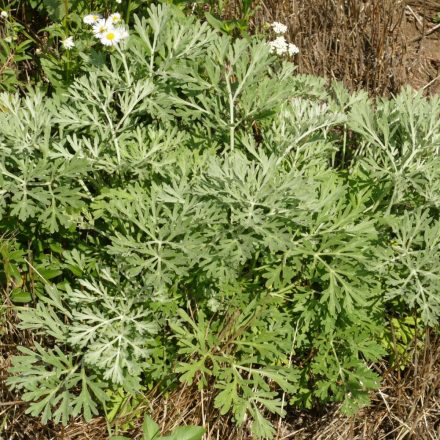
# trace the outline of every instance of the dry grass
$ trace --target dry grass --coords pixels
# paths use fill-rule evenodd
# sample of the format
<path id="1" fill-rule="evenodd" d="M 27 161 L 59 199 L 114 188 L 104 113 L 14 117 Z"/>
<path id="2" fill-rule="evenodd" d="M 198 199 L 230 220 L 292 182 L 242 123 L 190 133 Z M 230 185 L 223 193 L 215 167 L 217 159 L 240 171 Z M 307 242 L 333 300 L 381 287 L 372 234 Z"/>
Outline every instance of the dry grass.
<path id="1" fill-rule="evenodd" d="M 343 81 L 351 89 L 366 89 L 375 95 L 389 94 L 397 91 L 407 79 L 407 44 L 401 30 L 405 14 L 406 0 L 262 0 L 260 9 L 255 18 L 255 26 L 260 27 L 263 22 L 280 21 L 289 25 L 289 39 L 302 49 L 297 61 L 299 72 L 322 76 Z"/>
<path id="2" fill-rule="evenodd" d="M 436 12 L 440 12 L 440 0 L 255 0 L 258 11 L 252 21 L 254 29 L 261 29 L 264 23 L 278 21 L 289 25 L 289 40 L 297 45 L 301 51 L 295 60 L 299 72 L 326 77 L 331 80 L 341 80 L 350 90 L 367 89 L 372 96 L 396 94 L 405 83 L 432 92 L 437 92 L 437 87 L 426 86 L 431 80 L 437 84 L 436 74 L 430 64 L 438 62 L 438 53 L 433 58 L 430 48 L 423 44 L 427 39 L 423 34 L 433 28 L 432 18 Z M 240 0 L 229 0 L 229 17 L 239 14 Z M 439 46 L 439 31 L 430 35 Z M 414 24 L 414 16 L 418 17 Z"/>

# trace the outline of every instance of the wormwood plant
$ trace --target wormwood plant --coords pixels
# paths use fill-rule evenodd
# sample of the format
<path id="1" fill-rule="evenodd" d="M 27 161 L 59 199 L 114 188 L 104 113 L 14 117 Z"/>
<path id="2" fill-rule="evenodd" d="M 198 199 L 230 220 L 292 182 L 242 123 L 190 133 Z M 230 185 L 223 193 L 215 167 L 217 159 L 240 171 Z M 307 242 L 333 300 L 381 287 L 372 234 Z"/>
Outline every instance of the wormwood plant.
<path id="1" fill-rule="evenodd" d="M 81 414 L 88 420 L 109 406 L 112 392 L 138 395 L 156 384 L 169 391 L 183 382 L 213 396 L 213 404 L 220 414 L 232 414 L 236 424 L 248 423 L 255 438 L 271 438 L 274 433 L 269 414 L 284 416 L 291 406 L 310 408 L 318 402 L 342 402 L 342 409 L 350 414 L 368 402 L 368 392 L 380 386 L 380 379 L 369 366 L 390 353 L 388 318 L 403 319 L 413 314 L 424 325 L 437 325 L 440 312 L 439 295 L 438 170 L 438 100 L 428 101 L 408 90 L 393 101 L 379 102 L 375 110 L 364 94 L 349 95 L 338 83 L 328 90 L 321 80 L 294 75 L 294 66 L 271 55 L 267 44 L 256 40 L 234 40 L 168 6 L 151 6 L 147 18 L 138 19 L 124 51 L 114 51 L 108 66 L 89 66 L 87 74 L 76 79 L 65 94 L 49 97 L 37 89 L 24 98 L 4 93 L 0 98 L 0 231 L 15 231 L 16 241 L 39 261 L 52 262 L 58 271 L 50 279 L 30 260 L 36 298 L 19 314 L 21 326 L 41 336 L 33 349 L 21 348 L 22 355 L 14 357 L 9 384 L 21 391 L 32 415 L 64 423 Z"/>

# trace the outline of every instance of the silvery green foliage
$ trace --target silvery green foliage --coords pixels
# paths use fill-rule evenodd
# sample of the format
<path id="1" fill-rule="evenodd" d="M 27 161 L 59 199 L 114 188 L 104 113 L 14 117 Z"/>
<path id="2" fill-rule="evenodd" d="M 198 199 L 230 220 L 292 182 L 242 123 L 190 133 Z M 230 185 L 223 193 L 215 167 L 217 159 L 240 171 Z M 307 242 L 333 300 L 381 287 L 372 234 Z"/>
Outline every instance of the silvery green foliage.
<path id="1" fill-rule="evenodd" d="M 387 197 L 387 211 L 410 209 L 416 207 L 439 208 L 439 170 L 440 126 L 440 99 L 435 96 L 429 101 L 408 88 L 393 100 L 379 101 L 373 112 L 372 103 L 368 100 L 359 101 L 351 110 L 349 126 L 361 135 L 360 144 L 357 153 L 357 161 L 360 167 L 373 182 L 379 182 Z M 387 196 L 391 190 L 391 197 Z"/>
<path id="2" fill-rule="evenodd" d="M 4 94 L 0 100 L 0 138 L 1 220 L 6 226 L 21 221 L 18 234 L 36 234 L 49 247 L 48 234 L 63 247 L 63 275 L 40 296 L 35 306 L 20 313 L 21 326 L 48 337 L 48 347 L 39 346 L 14 359 L 10 384 L 22 390 L 33 414 L 63 422 L 82 412 L 89 419 L 107 398 L 103 390 L 122 388 L 129 394 L 158 383 L 176 384 L 177 380 L 216 392 L 214 404 L 221 414 L 232 413 L 238 424 L 250 419 L 255 437 L 272 437 L 274 429 L 267 419 L 269 412 L 284 416 L 287 403 L 309 408 L 317 401 L 339 401 L 348 413 L 368 402 L 368 391 L 379 386 L 379 378 L 367 366 L 386 354 L 380 342 L 386 327 L 385 307 L 396 307 L 396 313 L 419 312 L 426 324 L 437 324 L 440 311 L 438 284 L 438 183 L 436 163 L 438 156 L 438 101 L 428 101 L 408 90 L 394 100 L 380 102 L 375 113 L 365 94 L 350 95 L 338 84 L 327 89 L 320 79 L 292 75 L 294 67 L 271 56 L 267 44 L 254 40 L 232 40 L 169 7 L 157 6 L 138 23 L 125 51 L 113 54 L 107 67 L 90 66 L 90 72 L 74 81 L 64 96 L 47 97 L 37 90 L 24 99 Z M 419 205 L 423 210 L 407 213 Z"/>
<path id="3" fill-rule="evenodd" d="M 376 189 L 377 196 L 374 207 L 379 216 L 386 216 L 385 222 L 392 229 L 387 251 L 382 252 L 381 257 L 386 297 L 398 299 L 419 313 L 426 324 L 436 325 L 440 316 L 440 299 L 438 265 L 438 218 L 440 182 L 439 166 L 440 138 L 440 102 L 437 96 L 429 100 L 407 88 L 401 94 L 391 101 L 379 101 L 374 112 L 370 101 L 365 100 L 354 105 L 351 111 L 349 124 L 355 132 L 360 134 L 358 150 L 354 159 L 355 166 L 359 171 L 365 183 Z"/>
<path id="4" fill-rule="evenodd" d="M 439 251 L 440 247 L 440 224 L 438 219 L 433 219 L 426 210 L 419 209 L 412 213 L 407 211 L 399 218 L 390 218 L 389 222 L 392 228 L 395 237 L 392 243 L 392 252 L 390 258 L 386 260 L 385 269 L 387 273 L 387 298 L 398 298 L 419 311 L 422 319 L 426 324 L 437 325 L 440 315 L 440 297 L 438 293 L 440 289 Z"/>

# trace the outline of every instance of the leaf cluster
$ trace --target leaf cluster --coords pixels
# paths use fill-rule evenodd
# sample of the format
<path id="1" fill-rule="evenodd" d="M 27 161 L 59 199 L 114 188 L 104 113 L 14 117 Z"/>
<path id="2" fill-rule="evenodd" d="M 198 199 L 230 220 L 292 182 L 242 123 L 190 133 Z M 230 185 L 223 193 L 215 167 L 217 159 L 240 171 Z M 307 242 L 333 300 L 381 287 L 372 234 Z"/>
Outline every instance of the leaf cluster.
<path id="1" fill-rule="evenodd" d="M 171 6 L 151 6 L 146 18 L 135 18 L 136 26 L 125 51 L 115 51 L 107 64 L 93 66 L 62 93 L 50 97 L 40 90 L 31 91 L 25 98 L 9 94 L 0 95 L 0 232 L 14 230 L 19 249 L 32 249 L 35 296 L 20 313 L 21 327 L 39 334 L 44 342 L 14 358 L 9 384 L 21 390 L 32 414 L 64 423 L 81 412 L 88 419 L 103 409 L 115 389 L 135 396 L 158 384 L 169 390 L 183 382 L 215 393 L 214 404 L 220 414 L 231 413 L 238 425 L 250 419 L 254 437 L 270 438 L 275 431 L 268 419 L 271 413 L 283 416 L 290 407 L 311 408 L 319 402 L 342 402 L 342 410 L 351 414 L 368 402 L 368 392 L 380 386 L 380 378 L 369 366 L 392 352 L 387 338 L 390 317 L 403 322 L 410 315 L 421 325 L 437 325 L 440 313 L 439 292 L 438 159 L 440 103 L 407 90 L 393 100 L 372 103 L 364 93 L 350 95 L 339 83 L 327 88 L 322 80 L 294 74 L 294 67 L 273 57 L 264 42 L 229 38 Z M 8 265 L 8 283 L 13 275 Z"/>

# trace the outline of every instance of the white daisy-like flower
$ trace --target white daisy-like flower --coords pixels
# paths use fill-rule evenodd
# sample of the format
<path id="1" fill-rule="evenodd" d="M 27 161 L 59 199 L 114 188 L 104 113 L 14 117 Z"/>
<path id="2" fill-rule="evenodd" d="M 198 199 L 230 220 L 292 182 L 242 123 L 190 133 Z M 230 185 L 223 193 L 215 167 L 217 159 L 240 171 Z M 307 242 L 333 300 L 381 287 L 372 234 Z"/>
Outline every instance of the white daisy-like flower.
<path id="1" fill-rule="evenodd" d="M 62 46 L 65 48 L 63 49 L 69 50 L 76 46 L 73 38 L 74 37 L 70 36 L 68 37 L 62 41 Z"/>
<path id="2" fill-rule="evenodd" d="M 272 27 L 273 31 L 277 34 L 283 34 L 287 32 L 287 26 L 279 22 L 273 22 L 270 26 Z"/>
<path id="3" fill-rule="evenodd" d="M 290 43 L 289 42 L 287 50 L 289 55 L 292 56 L 293 56 L 299 53 L 300 52 L 298 47 L 294 44 Z"/>
<path id="4" fill-rule="evenodd" d="M 86 24 L 93 25 L 97 23 L 102 17 L 100 15 L 96 14 L 90 14 L 85 16 L 84 15 L 83 22 Z"/>
<path id="5" fill-rule="evenodd" d="M 97 38 L 102 38 L 103 35 L 107 32 L 113 30 L 113 26 L 107 20 L 103 19 L 99 19 L 93 27 L 93 32 Z"/>
<path id="6" fill-rule="evenodd" d="M 112 24 L 112 25 L 119 24 L 117 23 L 121 22 L 121 14 L 119 13 L 112 13 L 108 18 L 108 22 Z"/>
<path id="7" fill-rule="evenodd" d="M 116 29 L 110 29 L 102 34 L 100 38 L 101 43 L 106 46 L 114 46 L 120 42 L 121 38 L 121 32 Z"/>
<path id="8" fill-rule="evenodd" d="M 7 11 L 1 11 L 0 16 L 1 14 L 1 17 L 6 19 L 6 17 L 7 19 L 9 15 Z"/>
<path id="9" fill-rule="evenodd" d="M 280 36 L 281 37 L 278 37 L 274 40 L 269 42 L 270 50 L 272 53 L 276 53 L 278 55 L 282 55 L 286 53 L 288 49 L 288 44 L 284 37 Z"/>

